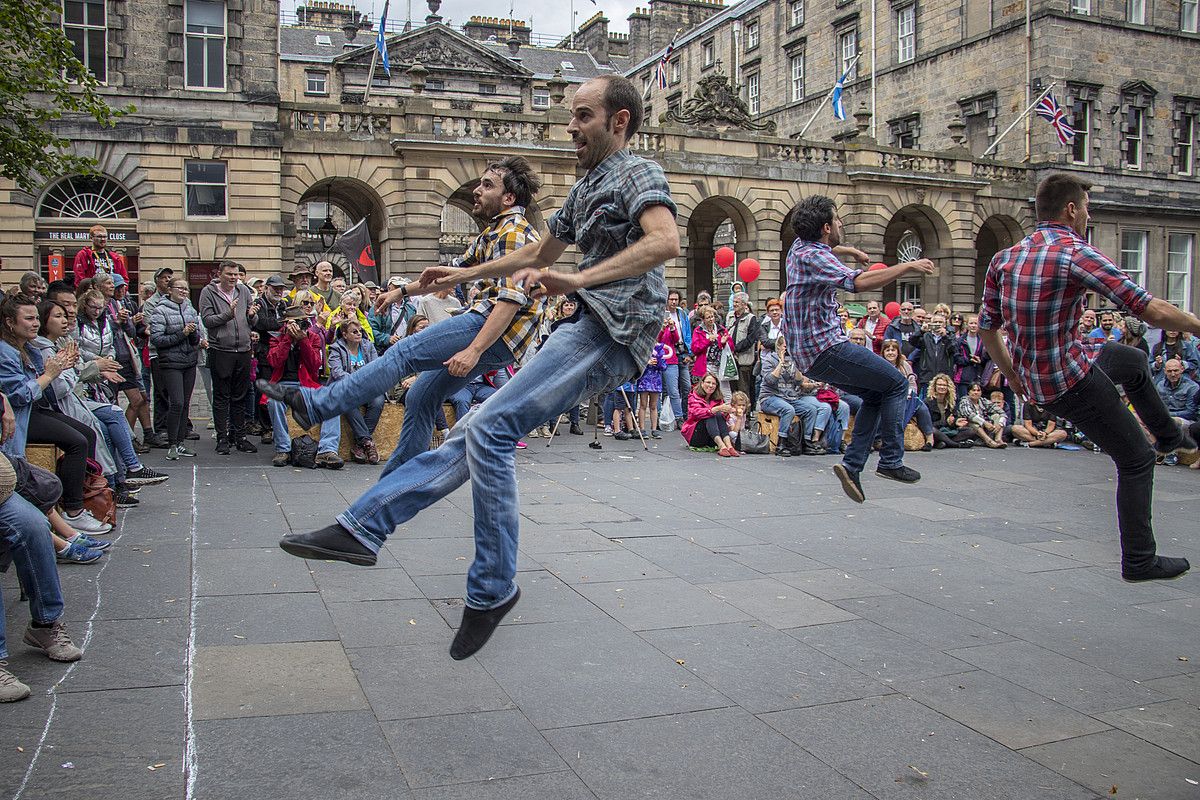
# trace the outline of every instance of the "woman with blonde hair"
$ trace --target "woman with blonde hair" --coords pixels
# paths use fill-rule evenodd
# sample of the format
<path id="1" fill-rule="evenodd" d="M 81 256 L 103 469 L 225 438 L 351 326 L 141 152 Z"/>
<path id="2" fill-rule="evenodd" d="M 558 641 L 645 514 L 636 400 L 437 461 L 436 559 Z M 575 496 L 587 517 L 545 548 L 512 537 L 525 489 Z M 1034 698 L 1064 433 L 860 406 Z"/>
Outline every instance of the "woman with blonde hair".
<path id="1" fill-rule="evenodd" d="M 360 325 L 363 334 L 373 345 L 374 339 L 374 332 L 362 308 L 369 293 L 361 284 L 355 284 L 344 292 L 341 296 L 341 303 L 330 318 L 328 326 L 329 331 L 337 331 L 344 322 L 355 321 Z"/>
<path id="2" fill-rule="evenodd" d="M 930 416 L 933 429 L 934 449 L 972 447 L 974 442 L 972 433 L 966 430 L 969 421 L 957 416 L 957 399 L 954 384 L 949 375 L 941 372 L 933 377 L 926 389 L 925 404 Z"/>

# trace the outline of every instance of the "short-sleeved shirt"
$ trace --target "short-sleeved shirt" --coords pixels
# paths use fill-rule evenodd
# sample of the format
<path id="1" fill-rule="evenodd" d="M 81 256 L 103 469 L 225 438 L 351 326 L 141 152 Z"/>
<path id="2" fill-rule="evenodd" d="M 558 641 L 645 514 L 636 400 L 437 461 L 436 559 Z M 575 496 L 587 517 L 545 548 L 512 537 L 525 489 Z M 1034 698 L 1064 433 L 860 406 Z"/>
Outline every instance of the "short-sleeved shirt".
<path id="1" fill-rule="evenodd" d="M 819 355 L 830 347 L 848 339 L 847 331 L 837 314 L 838 306 L 837 292 L 841 290 L 854 291 L 855 280 L 862 270 L 848 267 L 837 258 L 828 244 L 797 239 L 793 244 L 786 259 L 787 286 L 784 301 L 784 327 L 789 352 L 800 371 L 807 371 Z"/>
<path id="2" fill-rule="evenodd" d="M 1044 404 L 1058 399 L 1088 374 L 1092 361 L 1103 341 L 1082 340 L 1077 327 L 1084 309 L 1087 292 L 1094 292 L 1140 317 L 1154 296 L 1133 282 L 1123 271 L 1066 225 L 1041 222 L 1035 232 L 1016 245 L 996 254 L 987 269 L 979 323 L 982 330 L 1007 329 L 1014 365 L 1033 400 Z"/>
<path id="3" fill-rule="evenodd" d="M 498 280 L 486 279 L 481 282 L 481 293 L 470 309 L 486 316 L 500 301 L 515 303 L 521 308 L 501 337 L 518 362 L 536 337 L 544 311 L 544 302 L 539 299 L 532 300 L 508 278 Z M 494 217 L 489 224 L 471 243 L 463 255 L 454 259 L 452 265 L 458 267 L 468 267 L 498 259 L 526 245 L 537 241 L 540 237 L 537 231 L 528 221 L 521 206 L 513 206 Z"/>
<path id="4" fill-rule="evenodd" d="M 655 163 L 633 155 L 625 148 L 607 157 L 572 187 L 563 206 L 549 221 L 549 233 L 562 242 L 576 245 L 579 252 L 578 268 L 581 272 L 614 255 L 640 240 L 644 234 L 638 220 L 646 210 L 657 205 L 666 206 L 674 216 L 676 210 L 663 169 Z M 664 268 L 661 263 L 647 272 L 578 291 L 581 301 L 604 325 L 615 341 L 628 347 L 635 361 L 641 365 L 648 362 L 662 328 L 667 296 Z"/>

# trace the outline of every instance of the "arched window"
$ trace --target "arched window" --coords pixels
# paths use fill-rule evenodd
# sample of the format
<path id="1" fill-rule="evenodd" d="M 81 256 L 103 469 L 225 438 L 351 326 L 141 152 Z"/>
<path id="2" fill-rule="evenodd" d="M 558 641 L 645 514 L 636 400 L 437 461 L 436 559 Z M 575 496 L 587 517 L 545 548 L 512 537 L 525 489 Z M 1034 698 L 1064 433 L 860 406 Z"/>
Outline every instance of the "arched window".
<path id="1" fill-rule="evenodd" d="M 136 205 L 132 197 L 116 182 L 104 176 L 69 176 L 55 183 L 46 193 L 39 204 L 37 216 L 41 218 L 124 219 L 136 219 L 138 215 Z"/>
<path id="2" fill-rule="evenodd" d="M 901 263 L 913 261 L 921 258 L 923 254 L 923 244 L 919 235 L 916 231 L 910 228 L 905 231 L 901 236 L 896 247 L 897 261 Z"/>

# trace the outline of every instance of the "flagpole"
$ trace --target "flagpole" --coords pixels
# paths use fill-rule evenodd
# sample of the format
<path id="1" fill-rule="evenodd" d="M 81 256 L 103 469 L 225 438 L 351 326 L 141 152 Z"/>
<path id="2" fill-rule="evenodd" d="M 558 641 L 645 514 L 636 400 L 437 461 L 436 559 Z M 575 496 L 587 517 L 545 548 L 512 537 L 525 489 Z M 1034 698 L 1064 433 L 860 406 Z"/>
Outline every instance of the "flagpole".
<path id="1" fill-rule="evenodd" d="M 824 106 L 829 101 L 841 80 L 841 75 L 831 89 L 823 99 L 807 122 L 795 138 L 802 139 L 804 135 L 815 120 Z M 843 73 L 843 76 L 851 71 L 857 63 L 862 53 L 858 53 Z"/>
<path id="2" fill-rule="evenodd" d="M 364 93 L 363 104 L 366 105 L 369 97 L 380 49 L 379 43 L 377 39 L 373 52 L 368 74 L 367 83 Z M 390 0 L 385 0 L 385 3 L 380 24 L 384 39 L 384 46 L 386 46 L 386 19 Z"/>
<path id="3" fill-rule="evenodd" d="M 1022 121 L 1026 119 L 1028 115 L 1044 97 L 1048 95 L 1056 84 L 1056 82 L 1051 82 L 1047 87 L 1033 102 L 1029 104 L 1021 115 L 1009 125 L 985 151 L 981 157 L 986 157 L 994 151 L 998 146 L 1001 140 L 1017 125 Z"/>

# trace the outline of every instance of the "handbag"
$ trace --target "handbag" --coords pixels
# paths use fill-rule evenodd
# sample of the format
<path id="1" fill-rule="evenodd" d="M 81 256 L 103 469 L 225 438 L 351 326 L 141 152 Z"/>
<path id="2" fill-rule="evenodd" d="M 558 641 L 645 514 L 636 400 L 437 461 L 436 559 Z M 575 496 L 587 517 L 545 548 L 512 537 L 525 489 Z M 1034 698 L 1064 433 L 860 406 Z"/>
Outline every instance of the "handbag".
<path id="1" fill-rule="evenodd" d="M 816 399 L 820 402 L 830 405 L 831 409 L 836 410 L 840 400 L 840 396 L 837 391 L 827 386 L 823 386 L 817 390 Z"/>
<path id="2" fill-rule="evenodd" d="M 755 430 L 744 430 L 739 434 L 738 449 L 742 452 L 748 454 L 769 454 L 770 450 L 770 438 L 761 432 L 757 423 L 755 423 Z"/>
<path id="3" fill-rule="evenodd" d="M 736 381 L 738 378 L 738 367 L 736 361 L 728 347 L 722 349 L 718 373 L 718 377 L 722 380 L 729 381 Z"/>
<path id="4" fill-rule="evenodd" d="M 103 474 L 101 465 L 89 458 L 87 462 L 83 491 L 84 506 L 96 520 L 112 525 L 116 524 L 116 508 L 114 495 Z"/>

